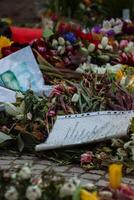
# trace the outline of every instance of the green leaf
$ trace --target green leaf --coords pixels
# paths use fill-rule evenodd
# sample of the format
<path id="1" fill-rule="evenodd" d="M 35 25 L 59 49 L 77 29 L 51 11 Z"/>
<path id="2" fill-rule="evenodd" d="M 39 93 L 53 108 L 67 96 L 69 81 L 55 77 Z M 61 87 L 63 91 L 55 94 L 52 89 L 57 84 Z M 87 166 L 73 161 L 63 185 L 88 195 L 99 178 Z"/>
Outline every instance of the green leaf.
<path id="1" fill-rule="evenodd" d="M 72 200 L 80 200 L 80 196 L 81 186 L 78 186 L 75 191 L 73 195 Z"/>
<path id="2" fill-rule="evenodd" d="M 44 38 L 48 38 L 54 34 L 52 30 L 47 28 L 46 28 L 44 32 L 43 31 L 43 36 Z"/>
<path id="3" fill-rule="evenodd" d="M 0 144 L 5 142 L 9 140 L 10 140 L 14 139 L 10 136 L 2 132 L 0 132 Z"/>
<path id="4" fill-rule="evenodd" d="M 12 104 L 10 103 L 5 103 L 5 109 L 6 113 L 14 117 L 16 117 L 19 113 L 20 115 L 20 112 L 18 108 Z"/>

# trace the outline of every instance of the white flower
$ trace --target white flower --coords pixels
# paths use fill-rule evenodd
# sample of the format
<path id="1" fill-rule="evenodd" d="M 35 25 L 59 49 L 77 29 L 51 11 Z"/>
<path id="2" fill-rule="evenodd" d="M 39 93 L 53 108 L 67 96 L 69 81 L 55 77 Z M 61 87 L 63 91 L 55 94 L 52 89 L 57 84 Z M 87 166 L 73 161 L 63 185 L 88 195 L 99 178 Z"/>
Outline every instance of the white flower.
<path id="1" fill-rule="evenodd" d="M 109 73 L 116 73 L 122 68 L 122 64 L 112 65 L 111 66 L 108 62 L 108 64 L 106 64 L 106 68 Z"/>
<path id="2" fill-rule="evenodd" d="M 53 39 L 52 42 L 52 46 L 53 48 L 57 48 L 58 46 L 58 41 L 55 39 Z"/>
<path id="3" fill-rule="evenodd" d="M 90 43 L 88 47 L 88 52 L 92 52 L 91 53 L 95 50 L 95 45 L 92 43 Z"/>
<path id="4" fill-rule="evenodd" d="M 64 46 L 65 45 L 65 41 L 64 38 L 60 37 L 58 39 L 59 45 Z"/>
<path id="5" fill-rule="evenodd" d="M 77 103 L 79 99 L 79 95 L 78 94 L 74 94 L 72 98 L 72 102 L 76 103 L 76 101 Z"/>
<path id="6" fill-rule="evenodd" d="M 127 47 L 125 47 L 124 51 L 130 53 L 134 52 L 134 43 L 132 41 L 128 43 Z"/>
<path id="7" fill-rule="evenodd" d="M 107 30 L 109 30 L 111 28 L 111 24 L 108 20 L 104 20 L 103 23 L 103 28 Z"/>
<path id="8" fill-rule="evenodd" d="M 121 19 L 117 18 L 115 22 L 116 25 L 123 25 L 123 21 L 122 23 Z"/>
<path id="9" fill-rule="evenodd" d="M 36 200 L 40 198 L 41 198 L 42 195 L 41 190 L 37 185 L 33 186 L 29 186 L 26 191 L 26 198 L 29 200 Z"/>
<path id="10" fill-rule="evenodd" d="M 122 23 L 121 25 L 117 25 L 113 27 L 114 32 L 117 34 L 121 33 L 122 29 Z"/>
<path id="11" fill-rule="evenodd" d="M 105 49 L 111 51 L 113 51 L 113 47 L 111 45 L 107 45 Z"/>
<path id="12" fill-rule="evenodd" d="M 101 41 L 101 44 L 103 48 L 107 48 L 106 47 L 108 44 L 108 37 L 104 36 Z"/>
<path id="13" fill-rule="evenodd" d="M 111 18 L 109 22 L 110 22 L 111 26 L 114 26 L 115 24 L 115 19 L 113 18 Z"/>
<path id="14" fill-rule="evenodd" d="M 5 198 L 8 200 L 18 200 L 18 193 L 15 187 L 11 186 L 6 192 L 5 194 Z"/>
<path id="15" fill-rule="evenodd" d="M 61 187 L 60 192 L 60 197 L 62 197 L 71 196 L 74 192 L 76 190 L 76 186 L 74 184 L 70 183 L 66 183 Z M 32 200 L 32 199 L 31 198 L 31 200 Z"/>
<path id="16" fill-rule="evenodd" d="M 59 46 L 57 51 L 59 51 L 57 52 L 61 55 L 65 53 L 65 46 Z"/>
<path id="17" fill-rule="evenodd" d="M 19 178 L 24 179 L 29 179 L 31 176 L 31 169 L 27 166 L 23 166 L 19 172 L 18 174 Z"/>
<path id="18" fill-rule="evenodd" d="M 106 68 L 104 67 L 100 67 L 96 65 L 92 65 L 91 68 L 92 72 L 99 74 L 103 74 L 106 73 Z"/>

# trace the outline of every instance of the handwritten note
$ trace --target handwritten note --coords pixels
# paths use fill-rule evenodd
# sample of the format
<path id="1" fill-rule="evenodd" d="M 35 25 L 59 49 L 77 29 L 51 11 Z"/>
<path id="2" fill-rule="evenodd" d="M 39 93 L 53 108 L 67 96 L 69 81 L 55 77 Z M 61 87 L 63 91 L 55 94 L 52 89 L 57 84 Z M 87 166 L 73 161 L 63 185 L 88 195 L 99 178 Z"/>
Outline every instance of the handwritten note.
<path id="1" fill-rule="evenodd" d="M 63 147 L 72 146 L 94 142 L 96 142 L 109 139 L 115 137 L 119 137 L 126 136 L 130 121 L 131 118 L 134 117 L 134 111 L 107 111 L 103 112 L 96 112 L 83 114 L 73 115 L 62 116 L 58 116 L 54 126 L 46 142 L 42 144 L 36 146 L 36 150 L 39 151 L 43 150 L 54 149 Z"/>

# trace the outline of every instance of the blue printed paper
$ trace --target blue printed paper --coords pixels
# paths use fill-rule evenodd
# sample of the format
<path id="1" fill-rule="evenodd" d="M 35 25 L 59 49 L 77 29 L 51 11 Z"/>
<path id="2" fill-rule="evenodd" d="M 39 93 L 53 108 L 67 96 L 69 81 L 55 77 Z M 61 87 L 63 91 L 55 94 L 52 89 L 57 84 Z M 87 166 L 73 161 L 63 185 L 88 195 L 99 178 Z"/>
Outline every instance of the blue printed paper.
<path id="1" fill-rule="evenodd" d="M 38 94 L 40 94 L 46 91 L 46 92 L 50 91 L 51 87 L 47 86 L 45 86 L 44 80 L 42 74 L 36 61 L 30 46 L 28 46 L 0 60 L 0 86 L 14 90 L 24 92 L 30 89 L 37 93 Z"/>

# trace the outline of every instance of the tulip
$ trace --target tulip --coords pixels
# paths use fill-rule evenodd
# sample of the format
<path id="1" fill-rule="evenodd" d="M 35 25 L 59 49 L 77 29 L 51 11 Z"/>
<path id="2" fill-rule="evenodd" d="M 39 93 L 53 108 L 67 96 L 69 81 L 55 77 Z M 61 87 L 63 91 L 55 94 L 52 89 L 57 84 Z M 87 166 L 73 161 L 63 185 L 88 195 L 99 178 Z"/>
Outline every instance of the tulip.
<path id="1" fill-rule="evenodd" d="M 122 49 L 126 47 L 128 44 L 128 40 L 121 40 L 120 45 L 121 50 Z"/>
<path id="2" fill-rule="evenodd" d="M 101 44 L 103 48 L 107 48 L 106 47 L 108 44 L 108 38 L 104 36 L 101 41 Z"/>
<path id="3" fill-rule="evenodd" d="M 122 164 L 111 164 L 109 167 L 109 177 L 110 185 L 112 189 L 116 189 L 120 188 L 121 184 L 122 172 Z"/>
<path id="4" fill-rule="evenodd" d="M 91 43 L 90 44 L 88 47 L 88 50 L 91 54 L 95 49 L 95 44 Z"/>
<path id="5" fill-rule="evenodd" d="M 87 190 L 82 189 L 80 194 L 81 198 L 79 199 L 84 200 L 99 200 L 99 198 L 97 196 L 96 192 L 90 193 L 92 192 L 85 191 Z"/>

